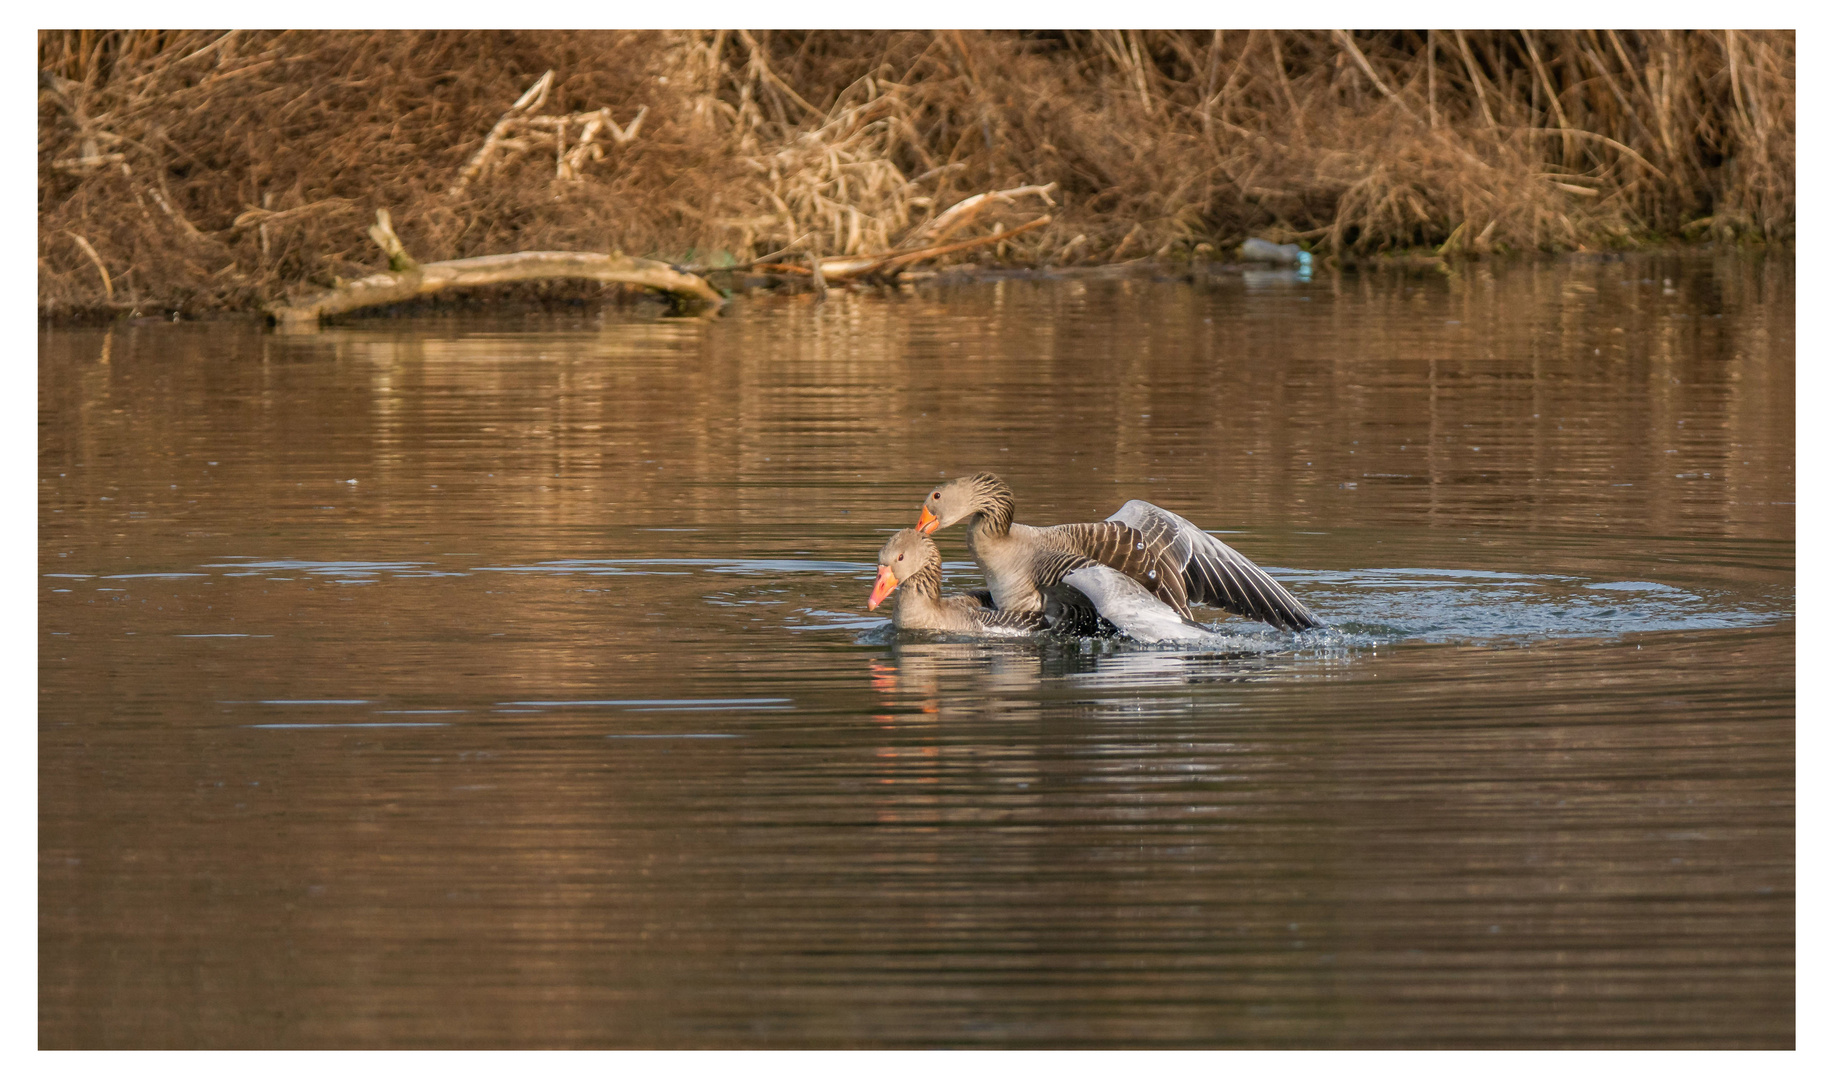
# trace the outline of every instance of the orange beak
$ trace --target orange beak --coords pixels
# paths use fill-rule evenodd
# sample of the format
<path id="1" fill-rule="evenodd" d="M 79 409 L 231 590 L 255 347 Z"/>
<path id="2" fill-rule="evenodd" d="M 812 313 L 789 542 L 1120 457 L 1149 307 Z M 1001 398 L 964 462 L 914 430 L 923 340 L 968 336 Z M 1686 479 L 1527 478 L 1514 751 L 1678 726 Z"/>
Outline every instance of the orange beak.
<path id="1" fill-rule="evenodd" d="M 922 512 L 915 528 L 917 532 L 928 535 L 936 531 L 939 527 L 939 519 L 927 508 L 922 507 Z"/>
<path id="2" fill-rule="evenodd" d="M 883 565 L 879 569 L 875 585 L 868 602 L 868 609 L 872 611 L 878 607 L 897 587 L 900 583 L 893 573 L 890 567 Z"/>

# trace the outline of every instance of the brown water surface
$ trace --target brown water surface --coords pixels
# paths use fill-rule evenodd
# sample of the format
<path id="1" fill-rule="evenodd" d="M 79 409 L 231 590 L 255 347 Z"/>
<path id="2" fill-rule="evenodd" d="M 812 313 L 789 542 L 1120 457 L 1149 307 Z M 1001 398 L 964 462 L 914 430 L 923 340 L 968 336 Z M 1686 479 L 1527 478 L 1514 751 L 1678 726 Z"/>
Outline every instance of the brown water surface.
<path id="1" fill-rule="evenodd" d="M 39 1033 L 44 1047 L 195 1046 L 1786 1046 L 1794 1043 L 1794 280 L 1791 260 L 1636 258 L 1469 267 L 1455 274 L 1225 275 L 1197 281 L 1016 281 L 810 299 L 747 299 L 715 322 L 632 317 L 369 320 L 296 337 L 235 326 L 130 327 L 40 334 Z M 1276 574 L 1329 624 L 1298 636 L 1208 613 L 1234 647 L 1213 651 L 1082 640 L 974 641 L 894 635 L 866 606 L 876 550 L 939 478 L 988 468 L 1011 483 L 1027 523 L 1094 520 L 1139 497 L 1189 516 Z M 957 532 L 939 535 L 952 583 L 980 581 Z"/>

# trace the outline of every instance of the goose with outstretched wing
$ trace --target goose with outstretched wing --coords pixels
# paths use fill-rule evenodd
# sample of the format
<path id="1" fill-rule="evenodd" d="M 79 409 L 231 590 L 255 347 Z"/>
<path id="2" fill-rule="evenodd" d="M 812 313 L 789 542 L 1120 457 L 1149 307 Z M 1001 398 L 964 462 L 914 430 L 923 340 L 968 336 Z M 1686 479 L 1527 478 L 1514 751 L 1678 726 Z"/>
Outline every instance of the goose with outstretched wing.
<path id="1" fill-rule="evenodd" d="M 1302 630 L 1320 625 L 1313 613 L 1280 584 L 1245 557 L 1179 515 L 1142 500 L 1132 500 L 1104 521 L 1035 528 L 1013 522 L 1014 498 L 1004 482 L 992 474 L 979 474 L 950 481 L 928 494 L 916 528 L 924 535 L 967 520 L 967 545 L 983 570 L 996 609 L 1007 611 L 1044 610 L 1047 590 L 1059 584 L 1066 574 L 1096 566 L 1108 567 L 1132 579 L 1186 621 L 1192 620 L 1191 603 L 1207 604 L 1284 629 Z"/>

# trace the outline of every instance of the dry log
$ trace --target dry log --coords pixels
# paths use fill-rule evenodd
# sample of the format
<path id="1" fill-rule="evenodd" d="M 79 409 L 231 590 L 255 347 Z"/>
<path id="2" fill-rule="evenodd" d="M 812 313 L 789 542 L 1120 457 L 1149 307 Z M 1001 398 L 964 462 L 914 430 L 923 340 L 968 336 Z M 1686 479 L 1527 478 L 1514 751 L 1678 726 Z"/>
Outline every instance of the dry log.
<path id="1" fill-rule="evenodd" d="M 325 316 L 431 295 L 447 289 L 545 279 L 572 278 L 637 285 L 667 293 L 677 298 L 719 309 L 724 302 L 721 294 L 704 280 L 658 261 L 621 255 L 584 252 L 531 251 L 422 264 L 411 270 L 379 272 L 291 304 L 270 306 L 269 314 L 282 325 L 310 324 Z"/>
<path id="2" fill-rule="evenodd" d="M 390 270 L 345 283 L 292 304 L 274 304 L 267 309 L 272 318 L 283 326 L 311 325 L 323 317 L 438 293 L 447 289 L 525 281 L 567 278 L 636 285 L 667 293 L 681 303 L 719 309 L 725 301 L 719 292 L 700 277 L 659 261 L 621 255 L 585 252 L 532 251 L 421 264 L 409 255 L 391 225 L 390 212 L 380 208 L 368 234 L 388 257 Z"/>

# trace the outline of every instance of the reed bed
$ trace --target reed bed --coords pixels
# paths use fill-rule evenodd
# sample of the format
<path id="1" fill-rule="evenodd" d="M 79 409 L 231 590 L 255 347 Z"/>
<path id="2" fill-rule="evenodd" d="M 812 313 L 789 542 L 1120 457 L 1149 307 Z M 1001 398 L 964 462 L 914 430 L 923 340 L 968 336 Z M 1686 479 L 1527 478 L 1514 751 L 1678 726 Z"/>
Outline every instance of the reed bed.
<path id="1" fill-rule="evenodd" d="M 986 251 L 1025 265 L 1217 257 L 1251 234 L 1346 258 L 1414 248 L 1450 254 L 1631 246 L 1674 239 L 1789 243 L 1795 232 L 1795 34 L 1781 31 L 346 32 L 40 31 L 39 298 L 45 315 L 243 310 L 376 267 L 365 228 L 384 207 L 415 257 L 430 261 L 542 248 L 618 252 L 702 265 L 739 264 L 782 249 L 824 258 L 885 251 L 971 193 L 1054 183 L 1052 221 Z M 994 210 L 1011 229 L 1040 209 L 1010 204 Z"/>

